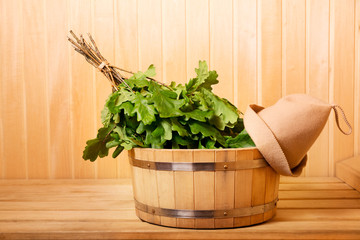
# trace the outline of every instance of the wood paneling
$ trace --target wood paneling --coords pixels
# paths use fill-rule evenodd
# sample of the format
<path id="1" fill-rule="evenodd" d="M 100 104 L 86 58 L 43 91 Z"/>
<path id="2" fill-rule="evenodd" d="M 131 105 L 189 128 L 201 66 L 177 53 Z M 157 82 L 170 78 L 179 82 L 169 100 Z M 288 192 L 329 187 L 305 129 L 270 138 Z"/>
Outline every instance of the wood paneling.
<path id="1" fill-rule="evenodd" d="M 214 92 L 222 97 L 225 97 L 232 102 L 234 101 L 234 92 L 233 71 L 233 17 L 233 1 L 209 0 L 210 6 L 209 12 L 210 23 L 210 68 L 216 70 L 219 75 L 218 79 L 222 82 L 222 85 L 218 85 L 214 86 Z"/>
<path id="2" fill-rule="evenodd" d="M 162 1 L 161 11 L 162 17 L 162 47 L 163 77 L 163 81 L 167 83 L 174 81 L 179 83 L 183 83 L 187 82 L 186 78 L 186 21 L 185 19 L 186 15 L 185 1 L 169 0 L 167 1 Z"/>
<path id="3" fill-rule="evenodd" d="M 305 93 L 306 82 L 305 79 L 305 58 L 306 52 L 305 47 L 305 16 L 306 18 L 305 9 L 305 1 L 301 0 L 290 0 L 282 2 L 282 15 L 284 20 L 282 22 L 282 95 L 284 96 L 295 93 Z"/>
<path id="4" fill-rule="evenodd" d="M 333 15 L 333 20 L 330 24 L 330 31 L 333 31 L 333 35 L 330 39 L 333 45 L 332 51 L 330 51 L 330 58 L 332 58 L 332 69 L 331 73 L 333 86 L 331 90 L 333 90 L 331 100 L 342 106 L 347 115 L 350 124 L 353 125 L 354 121 L 354 51 L 355 53 L 354 44 L 354 1 L 343 1 L 338 0 L 330 2 L 330 10 Z M 346 136 L 341 133 L 337 128 L 336 124 L 332 121 L 329 127 L 334 129 L 331 134 L 330 138 L 333 138 L 330 152 L 333 156 L 333 162 L 330 166 L 330 174 L 334 174 L 334 164 L 338 161 L 352 157 L 354 153 L 354 135 Z"/>
<path id="5" fill-rule="evenodd" d="M 234 48 L 233 52 L 234 56 L 234 79 L 233 77 L 235 91 L 234 102 L 241 112 L 245 113 L 248 103 L 255 103 L 257 100 L 257 39 L 257 2 L 252 0 L 234 1 L 234 14 L 233 18 L 234 24 L 234 41 Z"/>
<path id="6" fill-rule="evenodd" d="M 46 1 L 45 9 L 46 15 L 46 42 L 47 56 L 46 61 L 48 65 L 47 70 L 48 87 L 47 92 L 48 96 L 50 143 L 50 157 L 49 161 L 50 167 L 50 176 L 54 178 L 73 178 L 73 167 L 71 155 L 71 145 L 69 145 L 71 136 L 70 119 L 70 97 L 69 58 L 68 45 L 64 39 L 63 32 L 67 32 L 68 15 L 66 11 L 59 11 L 59 9 L 68 9 L 68 5 L 67 1 L 57 0 L 55 1 Z"/>
<path id="7" fill-rule="evenodd" d="M 85 61 L 83 57 L 71 49 L 68 50 L 71 51 L 70 59 L 71 96 L 71 127 L 72 135 L 71 137 L 72 157 L 74 165 L 74 178 L 96 178 L 96 171 L 95 171 L 97 163 L 82 160 L 82 152 L 85 146 L 85 142 L 89 139 L 94 138 L 96 135 L 95 125 L 96 121 L 94 85 L 93 83 L 94 79 L 93 76 L 94 70 L 92 66 Z M 69 28 L 78 33 L 92 32 L 91 14 L 92 2 L 85 0 L 80 1 L 69 1 Z"/>
<path id="8" fill-rule="evenodd" d="M 27 178 L 26 143 L 26 127 L 25 116 L 24 65 L 24 30 L 23 19 L 18 17 L 23 15 L 23 5 L 21 1 L 4 1 L 0 1 L 0 36 L 8 36 L 6 37 L 0 37 L 0 47 L 1 51 L 0 58 L 0 64 L 1 68 L 0 75 L 0 128 L 0 139 L 1 143 L 0 152 L 0 176 L 7 178 Z M 6 11 L 7 8 L 16 9 L 12 11 Z M 8 60 L 11 55 L 11 61 Z M 19 151 L 19 145 L 20 147 L 22 151 Z M 2 68 L 6 66 L 6 70 Z"/>
<path id="9" fill-rule="evenodd" d="M 46 22 L 45 1 L 35 0 L 33 1 L 23 1 L 23 14 L 24 36 L 24 50 L 23 71 L 25 83 L 25 88 L 26 130 L 26 148 L 22 150 L 27 152 L 27 163 L 28 178 L 50 178 L 49 172 L 50 138 L 49 115 L 49 94 L 48 90 L 49 82 L 47 69 L 49 65 L 47 58 L 48 49 L 46 47 L 47 40 L 46 27 Z M 12 161 L 11 153 L 6 161 Z M 8 101 L 17 96 L 15 93 Z M 19 146 L 16 142 L 10 143 L 17 146 Z M 60 156 L 57 161 L 62 161 Z M 12 81 L 11 77 L 6 81 Z M 12 11 L 16 11 L 16 6 Z M 14 149 L 14 152 L 19 151 Z M 17 172 L 17 169 L 12 170 Z"/>
<path id="10" fill-rule="evenodd" d="M 329 44 L 328 40 L 329 36 L 329 0 L 311 0 L 306 2 L 306 92 L 312 96 L 316 97 L 328 103 L 329 97 Z M 306 168 L 306 174 L 312 176 L 328 176 L 329 172 L 329 125 L 327 124 L 324 128 L 321 134 L 310 150 L 308 154 L 310 160 Z"/>
<path id="11" fill-rule="evenodd" d="M 100 112 L 111 89 L 106 79 L 80 56 L 72 50 L 66 39 L 69 28 L 81 34 L 92 33 L 105 57 L 114 64 L 133 71 L 144 70 L 152 63 L 156 66 L 158 80 L 166 82 L 174 81 L 183 83 L 193 76 L 199 60 L 207 60 L 211 69 L 218 70 L 220 82 L 214 91 L 221 96 L 228 98 L 244 112 L 248 103 L 256 103 L 268 106 L 274 103 L 282 96 L 293 93 L 306 93 L 326 101 L 339 103 L 345 110 L 349 120 L 354 127 L 354 135 L 344 136 L 338 131 L 332 113 L 328 123 L 309 153 L 309 161 L 304 176 L 334 176 L 334 163 L 359 153 L 360 133 L 359 27 L 360 11 L 360 0 L 256 0 L 203 0 L 199 1 L 179 0 L 135 0 L 108 0 L 28 1 L 22 0 L 10 1 L 0 0 L 0 93 L 0 178 L 108 178 L 129 177 L 131 173 L 125 152 L 116 161 L 109 157 L 93 163 L 81 159 L 86 140 L 95 137 L 97 128 L 100 124 Z"/>
<path id="12" fill-rule="evenodd" d="M 360 69 L 359 65 L 360 57 L 360 0 L 356 0 L 355 5 L 355 60 L 355 76 L 354 74 L 355 80 L 355 86 L 354 91 L 355 89 L 354 95 L 355 93 L 354 104 L 354 155 L 356 156 L 360 154 L 360 99 L 360 80 L 359 82 L 360 74 Z"/>
<path id="13" fill-rule="evenodd" d="M 258 27 L 258 34 L 260 31 L 258 50 L 260 52 L 258 61 L 260 64 L 258 76 L 259 78 L 259 103 L 266 107 L 275 103 L 282 95 L 282 4 L 281 0 L 259 0 L 258 4 L 260 4 L 259 8 L 258 17 L 259 26 Z"/>

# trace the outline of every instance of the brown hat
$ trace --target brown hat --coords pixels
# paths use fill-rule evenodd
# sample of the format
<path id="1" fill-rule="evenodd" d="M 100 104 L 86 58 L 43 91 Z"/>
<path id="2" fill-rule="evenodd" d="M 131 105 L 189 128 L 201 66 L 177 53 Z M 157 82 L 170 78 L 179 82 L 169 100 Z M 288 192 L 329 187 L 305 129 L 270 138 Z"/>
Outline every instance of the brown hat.
<path id="1" fill-rule="evenodd" d="M 342 132 L 347 135 L 351 134 L 352 129 L 345 116 L 343 111 L 339 105 L 332 105 L 305 94 L 295 94 L 284 97 L 275 104 L 267 108 L 262 107 L 254 104 L 249 106 L 245 114 L 244 119 L 245 128 L 266 160 L 272 167 L 276 171 L 280 174 L 288 176 L 298 176 L 306 164 L 307 158 L 307 152 L 320 134 L 325 125 L 331 110 L 334 108 L 337 125 Z M 349 128 L 349 132 L 345 132 L 339 127 L 337 107 L 339 108 L 344 119 Z"/>

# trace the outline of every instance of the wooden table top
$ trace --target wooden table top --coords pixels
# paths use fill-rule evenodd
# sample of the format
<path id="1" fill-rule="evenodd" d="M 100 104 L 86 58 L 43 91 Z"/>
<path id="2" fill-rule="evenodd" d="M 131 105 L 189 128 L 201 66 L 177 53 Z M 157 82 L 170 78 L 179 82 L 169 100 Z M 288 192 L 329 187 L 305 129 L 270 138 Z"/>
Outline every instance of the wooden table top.
<path id="1" fill-rule="evenodd" d="M 276 217 L 265 223 L 254 226 L 233 229 L 205 230 L 179 229 L 159 226 L 140 221 L 135 215 L 131 183 L 131 179 L 108 180 L 0 180 L 0 239 L 280 239 L 360 239 L 360 193 L 336 178 L 282 178 L 280 186 L 278 209 Z"/>

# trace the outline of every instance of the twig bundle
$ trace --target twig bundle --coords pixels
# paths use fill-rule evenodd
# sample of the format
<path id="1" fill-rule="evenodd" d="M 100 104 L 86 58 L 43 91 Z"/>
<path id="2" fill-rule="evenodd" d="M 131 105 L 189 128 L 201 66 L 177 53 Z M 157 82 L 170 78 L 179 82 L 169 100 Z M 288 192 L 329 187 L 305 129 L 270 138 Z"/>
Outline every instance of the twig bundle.
<path id="1" fill-rule="evenodd" d="M 68 40 L 73 46 L 75 51 L 76 51 L 85 57 L 86 61 L 102 72 L 110 82 L 111 85 L 114 90 L 118 90 L 118 84 L 124 83 L 128 87 L 130 91 L 132 91 L 131 87 L 127 84 L 125 80 L 126 78 L 121 75 L 119 71 L 125 72 L 127 73 L 134 74 L 133 72 L 111 65 L 102 55 L 99 50 L 92 36 L 88 32 L 88 38 L 89 36 L 90 44 L 85 40 L 81 34 L 78 38 L 72 30 L 70 30 L 70 34 L 72 35 L 73 39 L 68 36 Z M 166 85 L 152 78 L 147 77 L 150 80 L 155 81 L 160 84 L 166 86 Z"/>

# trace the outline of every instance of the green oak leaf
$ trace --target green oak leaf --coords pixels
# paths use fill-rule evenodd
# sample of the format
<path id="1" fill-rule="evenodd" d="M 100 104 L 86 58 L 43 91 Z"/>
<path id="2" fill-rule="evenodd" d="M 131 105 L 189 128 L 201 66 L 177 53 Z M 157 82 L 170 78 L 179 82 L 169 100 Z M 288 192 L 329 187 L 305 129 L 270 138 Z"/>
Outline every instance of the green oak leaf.
<path id="1" fill-rule="evenodd" d="M 119 112 L 119 108 L 123 103 L 134 100 L 135 96 L 135 94 L 123 88 L 120 88 L 120 89 L 112 94 L 108 99 L 106 103 L 106 108 L 107 106 L 110 112 L 115 114 L 115 113 Z"/>
<path id="2" fill-rule="evenodd" d="M 134 108 L 134 105 L 130 102 L 126 102 L 122 103 L 119 107 L 119 110 L 124 110 L 124 113 L 129 116 L 134 116 L 134 114 L 132 112 Z"/>
<path id="3" fill-rule="evenodd" d="M 206 62 L 207 61 L 199 61 L 199 68 L 196 68 L 195 71 L 197 73 L 197 77 L 190 80 L 188 84 L 186 84 L 186 89 L 191 92 L 196 90 L 200 85 L 204 84 L 209 75 L 208 66 Z"/>
<path id="4" fill-rule="evenodd" d="M 205 145 L 207 149 L 212 149 L 216 148 L 215 145 L 216 143 L 217 142 L 211 139 L 207 139 L 206 144 Z"/>
<path id="5" fill-rule="evenodd" d="M 143 122 L 140 122 L 136 130 L 137 135 L 138 134 L 141 134 L 146 130 L 145 126 Z"/>
<path id="6" fill-rule="evenodd" d="M 112 155 L 113 158 L 116 158 L 124 149 L 124 147 L 119 145 L 114 151 Z"/>
<path id="7" fill-rule="evenodd" d="M 153 84 L 154 90 L 153 96 L 152 96 L 151 100 L 156 108 L 161 118 L 166 118 L 178 116 L 184 115 L 183 114 L 180 109 L 185 103 L 185 99 L 176 100 L 178 99 L 173 99 L 169 93 L 169 90 L 163 90 L 158 86 L 155 84 Z"/>
<path id="8" fill-rule="evenodd" d="M 159 134 L 156 133 L 154 137 L 153 132 L 153 130 L 146 129 L 146 134 L 144 142 L 146 145 L 159 144 L 161 142 L 161 138 Z M 163 130 L 162 128 L 157 131 L 161 131 Z"/>
<path id="9" fill-rule="evenodd" d="M 151 134 L 153 136 L 151 137 L 157 138 L 154 143 L 164 144 L 166 140 L 171 140 L 172 138 L 172 127 L 169 121 L 164 119 L 165 120 L 161 120 L 160 123 Z M 160 140 L 157 139 L 160 138 Z"/>
<path id="10" fill-rule="evenodd" d="M 217 129 L 206 123 L 199 122 L 195 121 L 190 121 L 189 123 L 190 129 L 193 134 L 200 134 L 205 137 L 210 137 L 218 141 L 221 145 L 226 146 L 225 138 L 223 137 Z"/>
<path id="11" fill-rule="evenodd" d="M 83 159 L 86 160 L 95 161 L 97 157 L 101 157 L 100 158 L 104 157 L 108 155 L 108 149 L 106 146 L 107 142 L 108 142 L 112 139 L 109 135 L 113 129 L 114 128 L 114 124 L 110 123 L 108 127 L 104 127 L 99 129 L 98 131 L 97 138 L 89 140 L 85 143 L 87 144 L 83 152 Z"/>
<path id="12" fill-rule="evenodd" d="M 190 119 L 191 118 L 195 120 L 201 121 L 202 122 L 206 122 L 206 120 L 211 118 L 213 116 L 214 112 L 212 111 L 204 111 L 197 109 L 194 110 L 189 112 L 185 112 L 186 120 Z"/>
<path id="13" fill-rule="evenodd" d="M 125 150 L 130 150 L 137 145 L 132 142 L 125 142 L 125 141 L 121 143 L 121 146 L 124 147 Z"/>
<path id="14" fill-rule="evenodd" d="M 156 76 L 156 70 L 154 65 L 152 63 L 148 68 L 146 72 L 144 73 L 146 76 L 147 77 L 152 77 Z"/>
<path id="15" fill-rule="evenodd" d="M 172 128 L 172 130 L 178 132 L 178 133 L 181 137 L 188 136 L 189 134 L 186 128 L 180 123 L 179 122 L 176 118 L 171 118 Z"/>
<path id="16" fill-rule="evenodd" d="M 157 113 L 153 104 L 148 104 L 148 100 L 139 93 L 136 93 L 136 96 L 134 100 L 134 107 L 132 111 L 132 113 L 136 113 L 137 115 L 137 121 L 142 121 L 145 125 L 149 125 L 150 124 L 156 120 L 155 115 Z"/>
<path id="17" fill-rule="evenodd" d="M 221 129 L 219 130 L 224 130 L 225 126 L 233 126 L 237 121 L 239 117 L 238 112 L 237 114 L 237 109 L 226 100 L 222 99 L 206 89 L 201 89 L 208 104 L 214 111 L 215 115 L 220 118 L 216 119 L 215 117 L 216 121 L 213 121 L 217 128 Z"/>
<path id="18" fill-rule="evenodd" d="M 139 71 L 133 75 L 133 76 L 126 80 L 126 81 L 131 88 L 138 87 L 136 88 L 141 88 L 148 87 L 150 82 L 147 78 L 151 78 L 155 76 L 156 74 L 155 68 L 154 65 L 150 65 L 146 72 L 143 72 Z"/>
<path id="19" fill-rule="evenodd" d="M 192 94 L 191 99 L 197 106 L 199 110 L 205 111 L 209 110 L 209 108 L 206 100 L 203 93 L 197 91 Z"/>
<path id="20" fill-rule="evenodd" d="M 139 88 L 143 88 L 149 86 L 149 80 L 147 80 L 145 74 L 141 72 L 138 72 L 133 75 L 133 76 L 126 80 L 126 81 L 131 88 L 134 89 L 135 87 Z"/>
<path id="21" fill-rule="evenodd" d="M 101 121 L 104 126 L 104 127 L 108 127 L 110 123 L 112 115 L 110 111 L 109 112 L 109 108 L 105 106 L 101 112 Z"/>
<path id="22" fill-rule="evenodd" d="M 83 154 L 82 158 L 85 160 L 95 161 L 97 158 L 98 157 L 103 157 L 108 155 L 108 148 L 106 147 L 106 143 L 105 143 L 100 139 L 95 138 L 95 139 L 88 140 L 86 143 L 87 145 L 84 151 L 83 150 Z"/>
<path id="23" fill-rule="evenodd" d="M 120 121 L 120 117 L 119 113 L 115 113 L 117 114 L 114 114 L 113 119 L 115 123 L 119 123 Z"/>
<path id="24" fill-rule="evenodd" d="M 211 91 L 212 89 L 212 85 L 214 85 L 218 83 L 219 81 L 217 79 L 218 75 L 216 71 L 211 71 L 210 70 L 209 75 L 205 80 L 204 83 L 203 83 L 198 87 L 203 88 L 204 88 Z"/>
<path id="25" fill-rule="evenodd" d="M 229 148 L 242 148 L 251 147 L 255 147 L 255 145 L 253 141 L 246 131 L 246 129 L 245 129 L 235 137 L 227 137 L 226 142 Z"/>
<path id="26" fill-rule="evenodd" d="M 163 127 L 161 126 L 163 125 L 158 125 L 155 129 L 151 134 L 153 137 L 158 138 L 162 136 L 160 135 L 163 135 L 165 131 Z"/>
<path id="27" fill-rule="evenodd" d="M 199 83 L 203 83 L 205 80 L 209 75 L 208 66 L 206 62 L 207 61 L 199 61 L 199 68 L 197 69 L 195 69 L 195 71 L 197 74 L 198 81 Z"/>
<path id="28" fill-rule="evenodd" d="M 162 142 L 167 140 L 171 140 L 172 138 L 172 124 L 166 119 L 165 119 L 160 122 L 162 123 L 160 123 L 164 130 L 164 134 L 161 136 L 162 140 Z"/>
<path id="29" fill-rule="evenodd" d="M 120 140 L 121 139 L 123 141 L 129 140 L 126 134 L 125 127 L 116 126 L 113 130 L 113 132 L 118 134 Z"/>
<path id="30" fill-rule="evenodd" d="M 106 147 L 109 148 L 110 148 L 120 145 L 120 141 L 115 139 L 115 140 L 110 141 L 106 143 Z"/>
<path id="31" fill-rule="evenodd" d="M 193 142 L 193 141 L 189 140 L 191 139 L 181 137 L 178 135 L 174 135 L 173 138 L 173 146 L 176 145 L 178 149 L 179 147 L 179 145 L 184 146 L 186 146 L 188 148 L 192 148 Z"/>

